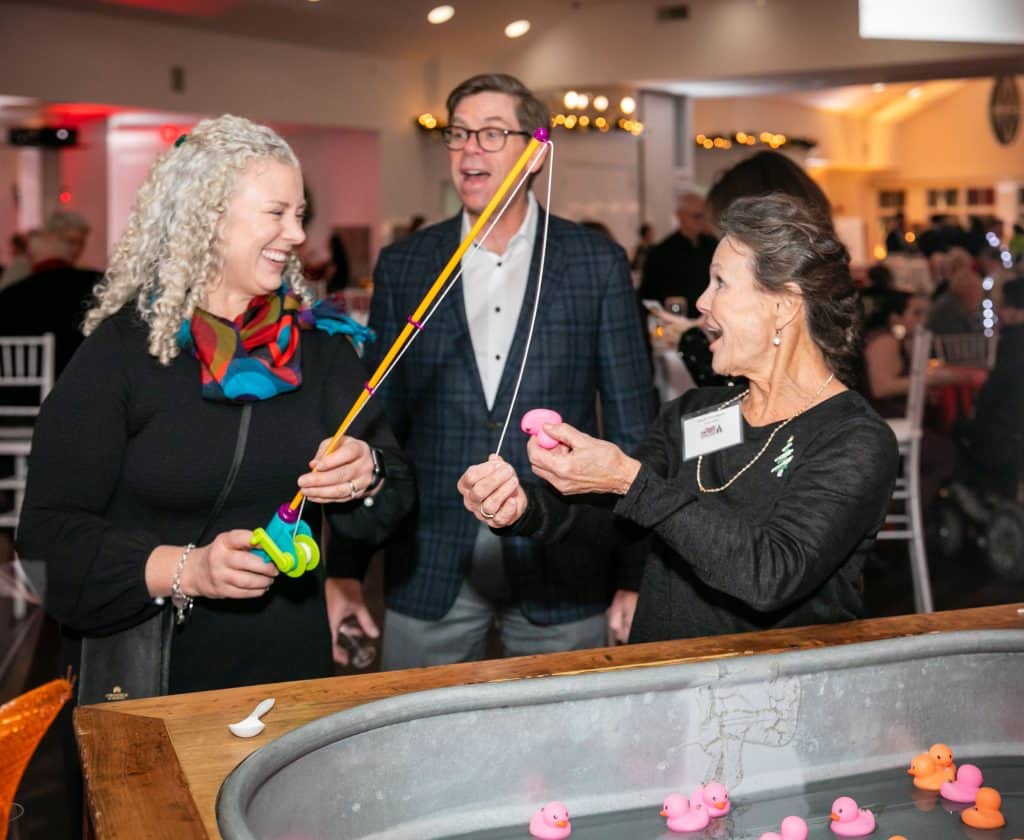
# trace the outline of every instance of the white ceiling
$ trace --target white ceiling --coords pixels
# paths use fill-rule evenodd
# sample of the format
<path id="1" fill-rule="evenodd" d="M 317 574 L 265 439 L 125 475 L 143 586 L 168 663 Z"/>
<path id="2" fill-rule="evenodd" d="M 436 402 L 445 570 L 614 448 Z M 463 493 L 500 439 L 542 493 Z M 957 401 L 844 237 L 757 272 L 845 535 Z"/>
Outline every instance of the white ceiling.
<path id="1" fill-rule="evenodd" d="M 34 0 L 33 4 L 171 23 L 211 31 L 289 42 L 304 45 L 421 61 L 437 55 L 486 52 L 498 57 L 516 48 L 516 42 L 503 36 L 504 26 L 515 19 L 528 18 L 535 32 L 587 13 L 588 8 L 613 3 L 639 10 L 665 4 L 656 0 L 520 0 L 513 3 L 485 0 L 447 0 L 457 10 L 453 19 L 443 25 L 432 25 L 426 20 L 427 11 L 444 0 L 241 0 Z"/>

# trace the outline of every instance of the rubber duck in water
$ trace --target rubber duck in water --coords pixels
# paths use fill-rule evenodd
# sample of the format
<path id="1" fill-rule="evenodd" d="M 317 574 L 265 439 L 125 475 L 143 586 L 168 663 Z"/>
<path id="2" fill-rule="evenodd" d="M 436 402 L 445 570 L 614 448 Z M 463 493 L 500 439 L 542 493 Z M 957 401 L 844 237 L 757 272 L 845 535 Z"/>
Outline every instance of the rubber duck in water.
<path id="1" fill-rule="evenodd" d="M 940 793 L 942 797 L 954 802 L 971 804 L 975 803 L 977 794 L 983 783 L 983 777 L 979 768 L 971 764 L 962 764 L 957 771 L 955 781 L 944 782 L 940 788 Z"/>
<path id="2" fill-rule="evenodd" d="M 808 827 L 806 822 L 800 816 L 788 816 L 782 820 L 779 832 L 766 832 L 761 835 L 759 840 L 806 840 L 808 833 Z"/>
<path id="3" fill-rule="evenodd" d="M 913 785 L 921 790 L 938 791 L 947 779 L 944 769 L 936 765 L 934 758 L 928 753 L 922 753 L 914 758 L 907 772 L 914 777 Z"/>
<path id="4" fill-rule="evenodd" d="M 952 751 L 949 746 L 941 743 L 936 743 L 929 748 L 929 754 L 935 762 L 937 770 L 941 770 L 944 773 L 945 781 L 954 781 L 956 777 L 956 765 L 954 764 Z"/>
<path id="5" fill-rule="evenodd" d="M 707 827 L 710 821 L 708 810 L 699 800 L 691 804 L 689 800 L 680 794 L 670 794 L 664 801 L 660 815 L 667 818 L 667 827 L 670 831 L 682 833 L 699 831 Z"/>
<path id="6" fill-rule="evenodd" d="M 845 837 L 860 837 L 871 833 L 876 827 L 875 817 L 870 810 L 860 808 L 854 799 L 850 797 L 840 797 L 834 801 L 831 811 L 831 829 L 835 834 Z"/>
<path id="7" fill-rule="evenodd" d="M 531 836 L 540 840 L 563 840 L 571 835 L 571 826 L 568 811 L 565 805 L 561 802 L 553 801 L 544 806 L 534 814 L 530 821 L 529 828 Z"/>
<path id="8" fill-rule="evenodd" d="M 723 784 L 716 782 L 711 782 L 695 789 L 690 799 L 691 803 L 696 802 L 703 802 L 711 818 L 722 818 L 730 812 L 731 806 L 727 789 Z"/>
<path id="9" fill-rule="evenodd" d="M 1000 810 L 1001 806 L 1001 795 L 992 787 L 981 787 L 976 794 L 975 806 L 965 809 L 961 814 L 961 819 L 968 826 L 980 829 L 993 829 L 1005 826 L 1005 820 Z"/>

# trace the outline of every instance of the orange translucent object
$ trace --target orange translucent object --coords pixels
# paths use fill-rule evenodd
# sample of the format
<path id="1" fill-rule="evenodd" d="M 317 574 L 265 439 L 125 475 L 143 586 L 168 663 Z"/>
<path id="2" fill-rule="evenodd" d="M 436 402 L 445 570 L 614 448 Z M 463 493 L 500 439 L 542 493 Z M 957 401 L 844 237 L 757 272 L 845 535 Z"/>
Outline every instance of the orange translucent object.
<path id="1" fill-rule="evenodd" d="M 72 683 L 66 679 L 56 679 L 18 697 L 0 707 L 0 756 L 4 757 L 0 765 L 0 840 L 5 840 L 14 797 L 25 769 L 39 742 L 63 706 L 72 697 Z"/>
<path id="2" fill-rule="evenodd" d="M 980 829 L 990 829 L 999 828 L 1005 826 L 1005 820 L 1000 810 L 1001 806 L 1001 795 L 992 787 L 981 787 L 978 792 L 975 806 L 964 810 L 961 814 L 962 821 L 969 826 Z"/>

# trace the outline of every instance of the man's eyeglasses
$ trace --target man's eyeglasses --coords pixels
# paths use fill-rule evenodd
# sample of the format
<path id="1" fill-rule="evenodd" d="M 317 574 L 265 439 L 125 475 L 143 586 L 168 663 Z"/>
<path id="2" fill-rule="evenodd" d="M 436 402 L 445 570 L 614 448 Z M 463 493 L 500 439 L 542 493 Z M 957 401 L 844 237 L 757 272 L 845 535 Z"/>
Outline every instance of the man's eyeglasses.
<path id="1" fill-rule="evenodd" d="M 531 136 L 531 132 L 488 127 L 474 130 L 459 126 L 448 126 L 442 130 L 442 138 L 445 146 L 450 150 L 456 151 L 463 149 L 471 136 L 475 135 L 479 146 L 484 152 L 499 152 L 505 147 L 509 135 L 517 135 L 527 137 Z"/>

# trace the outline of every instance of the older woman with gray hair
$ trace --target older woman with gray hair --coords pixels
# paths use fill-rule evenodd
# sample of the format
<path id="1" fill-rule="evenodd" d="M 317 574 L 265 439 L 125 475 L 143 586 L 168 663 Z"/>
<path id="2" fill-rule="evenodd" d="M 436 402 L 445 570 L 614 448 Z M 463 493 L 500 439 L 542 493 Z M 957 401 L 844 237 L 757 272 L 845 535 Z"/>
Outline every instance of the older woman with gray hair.
<path id="1" fill-rule="evenodd" d="M 328 304 L 311 305 L 296 250 L 303 241 L 303 180 L 298 161 L 286 142 L 270 129 L 231 115 L 201 122 L 156 161 L 143 187 L 85 323 L 86 339 L 43 407 L 36 427 L 18 545 L 23 556 L 47 561 L 47 607 L 63 626 L 68 662 L 77 668 L 79 640 L 106 636 L 143 623 L 174 601 L 179 619 L 171 650 L 168 689 L 176 692 L 331 675 L 333 637 L 342 618 L 337 609 L 339 578 L 352 574 L 412 506 L 414 492 L 410 472 L 379 410 L 371 405 L 333 453 L 324 456 L 325 445 L 368 378 L 356 351 L 366 331 Z M 300 487 L 309 501 L 303 512 L 317 536 L 325 517 L 333 540 L 328 566 L 292 579 L 251 552 L 252 529 L 265 523 Z M 333 645 L 334 659 L 344 662 L 345 652 Z"/>
<path id="2" fill-rule="evenodd" d="M 458 484 L 467 509 L 496 529 L 549 542 L 581 537 L 603 544 L 653 537 L 630 640 L 634 642 L 748 631 L 855 619 L 862 614 L 861 574 L 866 554 L 884 518 L 897 468 L 897 446 L 889 428 L 854 389 L 859 346 L 856 299 L 847 253 L 825 215 L 796 198 L 777 193 L 734 201 L 718 220 L 723 234 L 714 256 L 709 286 L 697 303 L 712 338 L 713 369 L 718 373 L 746 377 L 749 388 L 696 388 L 666 406 L 634 456 L 563 423 L 543 427 L 559 445 L 547 450 L 532 438 L 528 449 L 533 470 L 546 485 L 523 485 L 508 464 L 496 456 L 467 470 Z"/>

